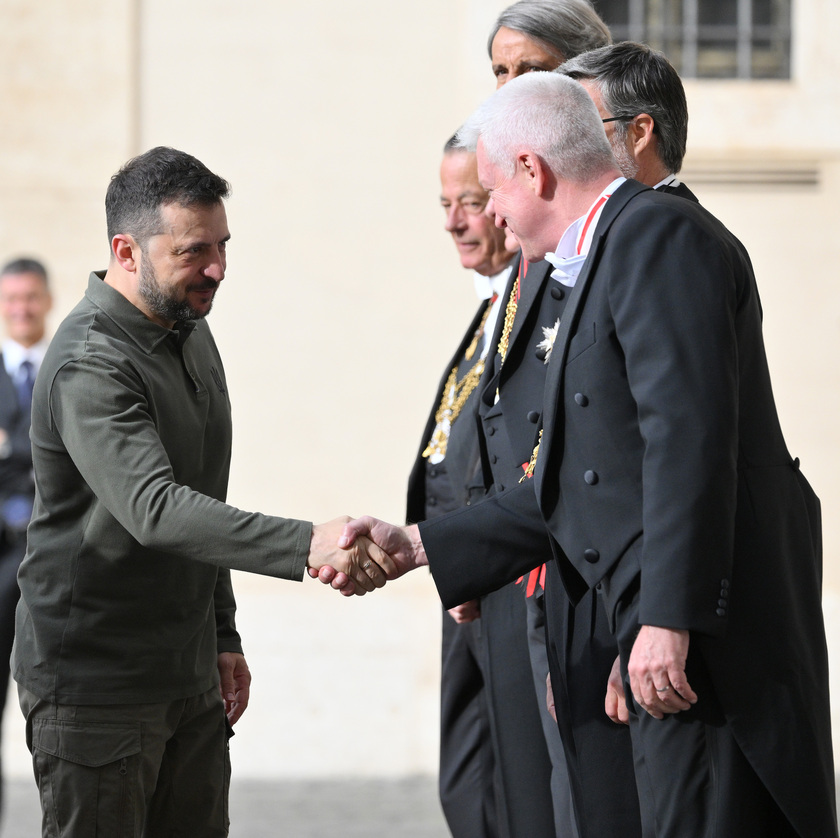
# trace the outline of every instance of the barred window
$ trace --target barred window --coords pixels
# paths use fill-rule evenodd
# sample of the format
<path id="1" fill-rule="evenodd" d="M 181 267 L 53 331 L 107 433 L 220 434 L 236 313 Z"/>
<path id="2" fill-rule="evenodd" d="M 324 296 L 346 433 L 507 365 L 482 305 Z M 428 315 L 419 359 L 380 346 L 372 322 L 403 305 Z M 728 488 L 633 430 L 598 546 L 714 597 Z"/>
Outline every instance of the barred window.
<path id="1" fill-rule="evenodd" d="M 630 40 L 643 42 L 664 52 L 683 78 L 790 79 L 791 0 L 594 0 L 594 5 L 610 28 L 615 41 Z"/>

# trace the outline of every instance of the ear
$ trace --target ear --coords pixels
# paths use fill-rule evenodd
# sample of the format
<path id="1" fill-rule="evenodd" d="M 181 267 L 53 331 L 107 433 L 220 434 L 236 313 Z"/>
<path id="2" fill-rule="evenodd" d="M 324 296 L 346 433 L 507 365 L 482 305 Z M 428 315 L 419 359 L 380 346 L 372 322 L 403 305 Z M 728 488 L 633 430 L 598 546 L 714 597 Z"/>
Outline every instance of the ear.
<path id="1" fill-rule="evenodd" d="M 656 141 L 655 132 L 655 123 L 653 117 L 645 113 L 641 113 L 628 123 L 628 137 L 630 140 L 634 157 L 638 157 L 639 154 L 647 148 L 652 148 Z"/>
<path id="2" fill-rule="evenodd" d="M 534 193 L 536 197 L 541 197 L 545 194 L 550 172 L 542 158 L 530 151 L 523 151 L 518 154 L 516 160 L 517 168 L 524 178 L 526 183 Z"/>
<path id="3" fill-rule="evenodd" d="M 130 234 L 117 234 L 112 238 L 111 247 L 113 257 L 122 269 L 128 272 L 136 272 L 139 268 L 139 263 L 140 247 Z"/>

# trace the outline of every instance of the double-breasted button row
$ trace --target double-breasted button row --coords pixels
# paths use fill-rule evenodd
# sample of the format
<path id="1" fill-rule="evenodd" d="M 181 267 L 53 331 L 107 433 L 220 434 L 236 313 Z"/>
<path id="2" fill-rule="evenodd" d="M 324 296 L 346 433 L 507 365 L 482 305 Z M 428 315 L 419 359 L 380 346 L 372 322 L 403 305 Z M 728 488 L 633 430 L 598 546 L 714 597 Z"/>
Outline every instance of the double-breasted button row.
<path id="1" fill-rule="evenodd" d="M 726 616 L 727 611 L 730 583 L 728 579 L 725 578 L 721 580 L 719 598 L 717 603 L 718 607 L 716 610 L 716 615 L 720 617 Z"/>

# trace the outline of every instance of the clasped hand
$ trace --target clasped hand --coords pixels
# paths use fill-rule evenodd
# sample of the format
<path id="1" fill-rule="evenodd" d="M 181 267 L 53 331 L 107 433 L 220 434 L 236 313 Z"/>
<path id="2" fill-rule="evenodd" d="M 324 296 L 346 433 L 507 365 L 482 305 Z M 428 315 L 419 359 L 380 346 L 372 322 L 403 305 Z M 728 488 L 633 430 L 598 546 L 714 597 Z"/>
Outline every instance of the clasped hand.
<path id="1" fill-rule="evenodd" d="M 428 564 L 417 526 L 400 527 L 366 516 L 355 520 L 344 517 L 314 527 L 308 564 L 308 575 L 338 590 L 345 596 L 360 595 L 384 585 L 386 581 L 395 579 L 412 569 Z"/>

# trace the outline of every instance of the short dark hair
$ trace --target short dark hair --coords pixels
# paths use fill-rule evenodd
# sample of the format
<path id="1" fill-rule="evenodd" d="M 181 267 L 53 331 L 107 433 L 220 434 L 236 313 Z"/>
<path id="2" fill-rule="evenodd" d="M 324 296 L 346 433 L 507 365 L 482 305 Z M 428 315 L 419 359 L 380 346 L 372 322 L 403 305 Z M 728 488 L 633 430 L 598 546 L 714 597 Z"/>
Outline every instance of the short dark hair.
<path id="1" fill-rule="evenodd" d="M 48 276 L 47 271 L 43 263 L 34 258 L 28 257 L 18 257 L 7 262 L 0 270 L 0 278 L 7 275 L 14 275 L 28 273 L 34 274 L 41 278 L 45 286 L 48 286 Z"/>
<path id="2" fill-rule="evenodd" d="M 226 180 L 214 174 L 201 162 L 187 153 L 168 147 L 158 146 L 128 161 L 111 179 L 105 201 L 107 227 L 109 242 L 118 233 L 131 234 L 140 245 L 150 236 L 160 231 L 160 207 L 172 203 L 184 206 L 211 206 L 219 203 L 230 194 L 230 185 Z"/>
<path id="3" fill-rule="evenodd" d="M 599 85 L 603 104 L 612 116 L 630 119 L 643 112 L 653 117 L 658 140 L 659 157 L 670 172 L 679 173 L 686 150 L 688 113 L 684 88 L 678 73 L 663 54 L 643 44 L 627 41 L 585 52 L 561 65 L 556 71 L 577 80 L 592 79 Z M 627 131 L 627 124 L 616 121 L 616 132 Z"/>

